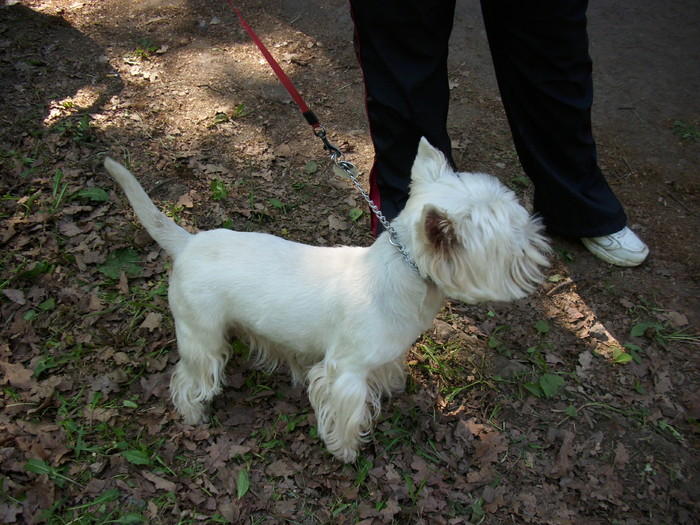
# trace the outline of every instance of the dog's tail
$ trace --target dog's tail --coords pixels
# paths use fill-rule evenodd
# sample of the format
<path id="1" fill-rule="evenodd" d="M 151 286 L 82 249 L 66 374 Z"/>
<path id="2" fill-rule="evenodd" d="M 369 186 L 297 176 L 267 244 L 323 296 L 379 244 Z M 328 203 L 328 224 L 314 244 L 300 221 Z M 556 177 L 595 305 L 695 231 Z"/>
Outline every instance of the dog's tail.
<path id="1" fill-rule="evenodd" d="M 171 257 L 175 258 L 184 248 L 193 235 L 180 227 L 157 208 L 134 176 L 122 165 L 107 156 L 104 162 L 104 166 L 112 177 L 122 188 L 140 221 L 151 236 Z"/>

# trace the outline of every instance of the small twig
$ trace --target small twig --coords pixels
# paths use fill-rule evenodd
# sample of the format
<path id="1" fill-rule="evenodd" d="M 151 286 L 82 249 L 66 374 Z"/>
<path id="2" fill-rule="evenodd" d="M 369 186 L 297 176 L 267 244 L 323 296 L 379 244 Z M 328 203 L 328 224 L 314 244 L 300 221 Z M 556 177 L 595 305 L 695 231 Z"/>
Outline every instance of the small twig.
<path id="1" fill-rule="evenodd" d="M 551 296 L 563 288 L 577 283 L 586 280 L 585 276 L 574 279 L 570 279 L 561 283 L 557 285 L 546 293 L 547 296 Z"/>
<path id="2" fill-rule="evenodd" d="M 207 88 L 211 90 L 220 95 L 224 95 L 226 94 L 219 90 L 218 90 L 210 85 L 211 84 L 198 84 L 197 87 L 203 88 Z"/>
<path id="3" fill-rule="evenodd" d="M 170 178 L 168 179 L 160 180 L 156 181 L 153 187 L 153 190 L 159 189 L 167 185 L 178 181 L 174 178 Z"/>
<path id="4" fill-rule="evenodd" d="M 631 106 L 633 107 L 619 107 L 618 110 L 620 110 L 631 111 L 634 116 L 636 117 L 640 124 L 644 124 L 643 120 L 642 119 L 639 115 L 637 111 L 637 107 L 635 106 Z"/>
<path id="5" fill-rule="evenodd" d="M 667 195 L 682 207 L 691 215 L 694 215 L 693 211 L 688 208 L 681 200 L 674 196 L 671 192 L 667 191 Z"/>
<path id="6" fill-rule="evenodd" d="M 627 178 L 633 174 L 634 170 L 633 170 L 625 156 L 621 154 L 622 155 L 620 155 L 624 163 L 627 168 L 628 172 L 625 174 L 616 178 L 615 181 L 623 180 Z"/>

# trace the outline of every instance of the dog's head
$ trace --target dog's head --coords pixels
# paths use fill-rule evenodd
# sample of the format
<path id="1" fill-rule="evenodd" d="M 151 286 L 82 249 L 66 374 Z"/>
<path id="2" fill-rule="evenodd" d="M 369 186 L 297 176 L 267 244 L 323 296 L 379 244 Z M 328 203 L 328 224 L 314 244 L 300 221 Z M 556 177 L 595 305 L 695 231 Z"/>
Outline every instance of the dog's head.
<path id="1" fill-rule="evenodd" d="M 480 173 L 455 173 L 441 153 L 422 138 L 412 170 L 410 196 L 405 208 L 397 219 L 416 264 L 448 297 L 470 303 L 489 301 L 509 301 L 524 297 L 538 286 L 543 278 L 543 269 L 547 267 L 549 247 L 539 219 L 532 217 L 518 201 L 516 195 L 493 176 Z"/>

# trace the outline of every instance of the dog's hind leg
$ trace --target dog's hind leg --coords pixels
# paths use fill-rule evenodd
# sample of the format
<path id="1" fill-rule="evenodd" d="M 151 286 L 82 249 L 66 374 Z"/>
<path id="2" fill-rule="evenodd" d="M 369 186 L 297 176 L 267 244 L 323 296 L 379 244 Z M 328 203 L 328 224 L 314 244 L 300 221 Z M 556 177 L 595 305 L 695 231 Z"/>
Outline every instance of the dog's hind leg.
<path id="1" fill-rule="evenodd" d="M 223 384 L 224 368 L 230 356 L 230 346 L 220 330 L 194 330 L 188 324 L 176 321 L 176 330 L 180 360 L 177 364 L 170 382 L 170 394 L 177 411 L 181 414 L 185 423 L 190 424 L 196 424 L 207 418 L 208 405 L 213 398 L 221 392 Z"/>
<path id="2" fill-rule="evenodd" d="M 377 398 L 371 393 L 366 372 L 341 368 L 324 360 L 311 368 L 308 373 L 309 388 L 308 388 L 310 400 L 316 415 L 319 434 L 330 452 L 340 460 L 349 463 L 355 461 L 360 444 L 366 440 L 371 428 L 374 411 L 370 410 L 369 401 Z"/>

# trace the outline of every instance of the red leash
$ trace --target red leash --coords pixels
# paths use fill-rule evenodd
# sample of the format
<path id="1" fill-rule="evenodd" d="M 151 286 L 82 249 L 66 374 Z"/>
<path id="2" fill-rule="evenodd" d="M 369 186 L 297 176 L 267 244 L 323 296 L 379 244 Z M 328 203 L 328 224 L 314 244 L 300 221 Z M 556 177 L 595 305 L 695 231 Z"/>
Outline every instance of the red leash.
<path id="1" fill-rule="evenodd" d="M 226 0 L 237 15 L 242 26 L 248 33 L 261 52 L 276 75 L 287 91 L 299 108 L 302 114 L 315 131 L 321 127 L 320 122 L 316 116 L 299 93 L 292 82 L 272 55 L 257 35 L 246 21 L 239 10 L 234 4 L 232 0 Z"/>
<path id="2" fill-rule="evenodd" d="M 312 126 L 315 135 L 323 141 L 324 149 L 328 151 L 334 164 L 333 170 L 339 176 L 349 178 L 364 198 L 373 213 L 389 235 L 391 244 L 395 246 L 407 262 L 414 270 L 419 271 L 417 265 L 412 259 L 405 246 L 401 243 L 395 230 L 372 200 L 368 193 L 363 190 L 358 178 L 358 168 L 350 162 L 343 160 L 343 152 L 328 140 L 326 131 L 316 116 L 307 105 L 291 81 L 265 46 L 245 20 L 241 13 L 231 0 L 226 0 L 237 15 L 241 24 L 255 43 L 285 88 L 297 105 L 308 123 Z"/>

